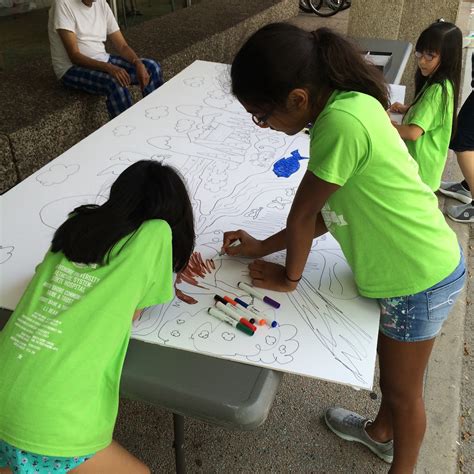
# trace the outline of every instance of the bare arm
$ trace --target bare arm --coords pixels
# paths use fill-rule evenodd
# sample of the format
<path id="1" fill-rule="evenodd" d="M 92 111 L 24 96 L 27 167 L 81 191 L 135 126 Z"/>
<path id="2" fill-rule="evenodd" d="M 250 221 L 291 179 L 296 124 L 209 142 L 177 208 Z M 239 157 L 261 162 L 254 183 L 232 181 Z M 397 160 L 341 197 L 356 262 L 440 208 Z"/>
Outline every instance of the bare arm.
<path id="1" fill-rule="evenodd" d="M 243 255 L 253 257 L 260 257 L 287 248 L 286 265 L 284 266 L 258 259 L 249 265 L 252 283 L 256 286 L 278 291 L 291 291 L 295 289 L 303 272 L 313 239 L 327 231 L 320 212 L 325 203 L 332 193 L 338 190 L 339 186 L 319 179 L 312 172 L 307 171 L 298 189 L 289 214 L 286 228 L 263 241 L 256 240 L 243 231 L 228 232 L 224 233 L 224 243 L 223 248 L 230 255 Z M 236 239 L 240 239 L 242 244 L 234 247 L 227 246 Z"/>
<path id="2" fill-rule="evenodd" d="M 108 37 L 118 54 L 132 64 L 136 65 L 139 61 L 141 63 L 140 59 L 133 49 L 129 46 L 120 30 L 108 35 Z"/>
<path id="3" fill-rule="evenodd" d="M 333 193 L 339 189 L 339 186 L 322 180 L 307 170 L 299 187 L 292 205 L 287 221 L 286 244 L 287 249 L 286 266 L 286 276 L 292 280 L 296 280 L 300 278 L 303 272 L 315 233 L 315 223 L 320 228 L 323 223 L 318 221 L 318 217 L 321 222 L 320 212 L 325 203 Z"/>
<path id="4" fill-rule="evenodd" d="M 70 60 L 73 64 L 91 69 L 97 70 L 109 73 L 109 64 L 104 62 L 95 60 L 84 55 L 80 52 L 78 47 L 76 34 L 72 31 L 61 29 L 56 30 L 62 41 Z"/>
<path id="5" fill-rule="evenodd" d="M 421 127 L 413 124 L 405 125 L 400 125 L 392 122 L 392 124 L 397 130 L 401 138 L 405 140 L 415 141 L 416 140 L 423 135 L 424 131 Z"/>
<path id="6" fill-rule="evenodd" d="M 137 75 L 138 81 L 142 90 L 149 84 L 150 78 L 147 70 L 143 63 L 133 49 L 129 46 L 120 30 L 113 33 L 108 36 L 114 47 L 117 51 L 119 55 L 135 66 Z"/>
<path id="7" fill-rule="evenodd" d="M 118 81 L 121 86 L 125 87 L 130 84 L 130 78 L 127 72 L 123 69 L 107 62 L 99 61 L 95 60 L 84 55 L 79 51 L 76 34 L 70 30 L 58 29 L 57 32 L 60 37 L 68 55 L 72 63 L 79 66 L 104 72 L 110 74 Z"/>
<path id="8" fill-rule="evenodd" d="M 226 252 L 228 255 L 235 256 L 239 255 L 259 258 L 286 249 L 287 242 L 286 233 L 286 228 L 262 241 L 255 239 L 246 232 L 241 230 L 225 232 L 222 250 Z M 316 216 L 313 239 L 329 232 L 324 222 L 320 213 Z M 236 240 L 241 240 L 241 245 L 233 247 L 228 246 Z"/>

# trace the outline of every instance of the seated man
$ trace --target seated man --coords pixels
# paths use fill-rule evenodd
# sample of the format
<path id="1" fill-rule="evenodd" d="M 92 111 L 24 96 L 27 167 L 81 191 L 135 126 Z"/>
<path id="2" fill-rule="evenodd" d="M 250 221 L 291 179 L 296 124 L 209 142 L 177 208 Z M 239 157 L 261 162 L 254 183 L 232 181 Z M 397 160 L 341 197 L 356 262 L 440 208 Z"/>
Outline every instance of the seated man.
<path id="1" fill-rule="evenodd" d="M 144 97 L 163 84 L 161 69 L 158 63 L 149 59 L 140 59 L 125 40 L 106 0 L 55 0 L 50 9 L 48 28 L 53 68 L 58 78 L 66 86 L 99 95 L 105 95 L 107 108 L 111 119 L 132 105 L 131 95 L 127 87 L 131 84 L 139 84 Z M 108 37 L 120 56 L 110 55 L 106 52 L 104 42 Z"/>

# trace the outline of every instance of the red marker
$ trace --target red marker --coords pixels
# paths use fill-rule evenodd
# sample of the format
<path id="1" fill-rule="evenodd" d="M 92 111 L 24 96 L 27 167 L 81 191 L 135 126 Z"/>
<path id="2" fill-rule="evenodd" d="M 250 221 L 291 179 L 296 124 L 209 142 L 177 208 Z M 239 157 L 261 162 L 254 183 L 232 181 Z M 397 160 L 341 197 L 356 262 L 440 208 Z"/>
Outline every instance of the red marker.
<path id="1" fill-rule="evenodd" d="M 236 309 L 241 311 L 248 318 L 249 318 L 250 323 L 254 324 L 256 320 L 254 317 L 254 313 L 253 315 L 249 310 L 248 312 L 244 306 L 245 305 L 239 305 L 237 301 L 227 296 L 224 296 L 223 299 L 228 303 L 229 303 L 236 308 Z M 261 325 L 265 324 L 265 320 L 264 323 L 260 322 L 260 326 Z"/>

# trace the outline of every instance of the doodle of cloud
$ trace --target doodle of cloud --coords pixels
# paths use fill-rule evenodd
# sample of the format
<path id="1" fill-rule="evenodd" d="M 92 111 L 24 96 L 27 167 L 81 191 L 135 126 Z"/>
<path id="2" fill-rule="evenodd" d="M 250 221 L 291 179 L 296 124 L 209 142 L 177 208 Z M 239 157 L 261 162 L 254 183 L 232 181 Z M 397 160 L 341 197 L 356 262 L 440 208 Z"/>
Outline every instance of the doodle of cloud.
<path id="1" fill-rule="evenodd" d="M 131 134 L 135 129 L 137 127 L 122 125 L 124 126 L 119 126 L 113 129 L 113 134 L 116 136 L 127 136 Z"/>
<path id="2" fill-rule="evenodd" d="M 296 328 L 292 325 L 282 325 L 271 331 L 275 333 L 271 335 L 266 335 L 260 347 L 261 351 L 258 355 L 249 358 L 249 360 L 259 361 L 268 364 L 277 363 L 283 365 L 292 362 L 294 358 L 293 355 L 299 349 L 299 342 L 295 339 L 296 333 Z"/>
<path id="3" fill-rule="evenodd" d="M 235 339 L 235 334 L 231 333 L 227 331 L 223 331 L 221 335 L 224 340 L 228 342 L 229 342 Z"/>
<path id="4" fill-rule="evenodd" d="M 175 130 L 180 133 L 186 132 L 192 129 L 195 123 L 193 120 L 187 119 L 181 119 L 176 123 Z"/>
<path id="5" fill-rule="evenodd" d="M 171 335 L 174 337 L 180 337 L 181 333 L 177 330 L 173 330 L 170 332 L 170 336 Z"/>
<path id="6" fill-rule="evenodd" d="M 183 81 L 184 83 L 185 84 L 190 87 L 199 87 L 203 85 L 204 83 L 204 78 L 202 77 L 197 76 L 197 77 L 188 78 Z"/>
<path id="7" fill-rule="evenodd" d="M 200 332 L 197 337 L 201 338 L 202 339 L 208 339 L 210 334 L 208 330 L 204 330 L 200 331 Z"/>
<path id="8" fill-rule="evenodd" d="M 0 264 L 4 263 L 9 260 L 12 256 L 13 254 L 14 246 L 5 246 L 7 247 L 0 246 Z"/>
<path id="9" fill-rule="evenodd" d="M 169 111 L 168 106 L 158 106 L 156 107 L 151 107 L 153 108 L 146 109 L 145 114 L 146 117 L 153 120 L 157 120 L 161 118 L 166 117 L 169 115 Z"/>
<path id="10" fill-rule="evenodd" d="M 78 172 L 80 168 L 79 164 L 65 165 L 61 164 L 57 164 L 52 166 L 44 172 L 36 176 L 36 180 L 44 186 L 48 186 L 61 183 L 67 180 L 68 177 Z"/>
<path id="11" fill-rule="evenodd" d="M 53 229 L 57 229 L 64 221 L 67 217 L 69 213 L 79 206 L 87 204 L 101 204 L 107 199 L 100 195 L 79 195 L 77 196 L 71 196 L 58 199 L 47 204 L 42 207 L 39 214 L 40 219 L 44 225 Z"/>

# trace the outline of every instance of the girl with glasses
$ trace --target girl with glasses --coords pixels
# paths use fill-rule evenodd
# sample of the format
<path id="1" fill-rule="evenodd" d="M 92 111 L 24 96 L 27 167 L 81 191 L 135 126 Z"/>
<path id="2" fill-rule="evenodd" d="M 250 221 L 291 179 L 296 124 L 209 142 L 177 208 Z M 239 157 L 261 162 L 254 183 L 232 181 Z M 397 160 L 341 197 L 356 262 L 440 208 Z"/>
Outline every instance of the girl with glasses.
<path id="1" fill-rule="evenodd" d="M 435 192 L 439 187 L 446 160 L 451 137 L 456 128 L 456 115 L 460 85 L 460 80 L 462 60 L 462 34 L 459 28 L 451 23 L 440 21 L 431 25 L 423 31 L 417 41 L 415 55 L 418 67 L 415 76 L 415 98 L 411 106 L 395 103 L 390 107 L 390 111 L 405 114 L 401 125 L 393 124 L 406 144 L 411 155 L 418 162 L 420 178 Z"/>
<path id="2" fill-rule="evenodd" d="M 446 223 L 438 207 L 437 198 L 420 179 L 417 166 L 387 116 L 388 101 L 387 88 L 381 72 L 365 61 L 360 53 L 349 41 L 325 28 L 308 32 L 289 24 L 278 23 L 265 26 L 250 37 L 237 54 L 231 68 L 232 92 L 258 124 L 291 135 L 298 133 L 309 123 L 313 124 L 310 131 L 310 160 L 290 209 L 286 228 L 264 240 L 257 240 L 242 229 L 224 233 L 223 249 L 227 254 L 258 258 L 249 265 L 253 285 L 277 291 L 289 292 L 297 289 L 314 239 L 328 231 L 337 239 L 352 271 L 360 294 L 377 300 L 380 306 L 380 318 L 378 347 L 382 401 L 375 421 L 341 408 L 329 408 L 324 417 L 329 428 L 342 438 L 362 443 L 391 465 L 391 474 L 413 472 L 425 430 L 425 414 L 422 396 L 424 372 L 436 337 L 465 281 L 465 266 L 456 236 Z M 286 249 L 286 265 L 279 265 L 259 258 Z"/>

